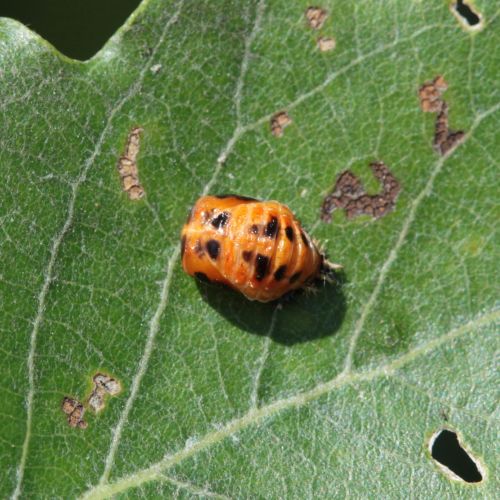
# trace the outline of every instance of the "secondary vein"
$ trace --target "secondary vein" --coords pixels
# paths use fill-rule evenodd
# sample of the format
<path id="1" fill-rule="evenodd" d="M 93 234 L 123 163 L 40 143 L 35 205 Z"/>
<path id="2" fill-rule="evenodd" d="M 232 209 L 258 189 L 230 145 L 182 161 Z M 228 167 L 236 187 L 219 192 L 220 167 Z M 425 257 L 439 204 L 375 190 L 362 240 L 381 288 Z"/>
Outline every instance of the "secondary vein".
<path id="1" fill-rule="evenodd" d="M 180 254 L 180 247 L 177 245 L 169 260 L 167 273 L 162 285 L 159 304 L 151 321 L 145 348 L 140 361 L 138 369 L 133 379 L 130 394 L 114 430 L 103 473 L 99 481 L 99 485 L 103 485 L 107 482 L 114 463 L 114 459 L 120 442 L 122 432 L 127 422 L 129 414 L 137 396 L 143 376 L 146 372 L 153 349 L 161 318 L 168 305 L 169 294 L 172 278 L 174 265 Z M 258 30 L 262 14 L 264 1 L 260 0 L 253 28 L 245 43 L 245 48 L 240 73 L 237 80 L 234 101 L 238 118 L 243 82 L 248 66 L 250 46 Z M 210 179 L 203 188 L 202 195 L 207 194 L 216 180 L 222 168 L 225 159 L 235 145 L 240 133 L 240 128 L 237 120 L 233 134 L 219 155 L 217 163 Z M 171 22 L 169 21 L 153 54 L 162 42 L 168 27 Z M 174 22 L 177 18 L 183 2 L 181 2 L 177 11 L 170 21 Z"/>
<path id="2" fill-rule="evenodd" d="M 85 181 L 90 168 L 94 165 L 96 159 L 101 152 L 105 139 L 110 131 L 114 117 L 121 110 L 125 103 L 139 91 L 145 75 L 157 50 L 157 46 L 142 69 L 137 80 L 123 97 L 112 109 L 100 136 L 92 153 L 84 164 L 78 177 L 71 185 L 72 190 L 65 221 L 62 228 L 56 235 L 52 243 L 49 259 L 44 275 L 44 280 L 37 301 L 37 311 L 30 337 L 30 345 L 28 357 L 28 382 L 26 431 L 19 464 L 17 471 L 17 479 L 15 489 L 12 495 L 12 499 L 18 499 L 21 493 L 22 486 L 31 437 L 33 417 L 33 404 L 35 392 L 35 386 L 34 382 L 36 349 L 38 333 L 43 320 L 48 292 L 54 277 L 54 267 L 64 238 L 69 231 L 74 219 L 74 215 L 77 196 L 81 186 Z"/>
<path id="3" fill-rule="evenodd" d="M 341 373 L 331 380 L 318 384 L 311 389 L 251 410 L 241 417 L 233 420 L 217 430 L 207 434 L 195 442 L 190 441 L 188 445 L 147 468 L 140 470 L 133 474 L 123 477 L 115 482 L 93 488 L 87 491 L 81 498 L 86 500 L 107 498 L 132 488 L 138 487 L 147 482 L 160 480 L 165 471 L 192 457 L 197 454 L 214 446 L 223 440 L 249 427 L 289 409 L 300 407 L 323 396 L 343 387 L 359 382 L 371 382 L 380 378 L 393 376 L 404 366 L 447 343 L 451 342 L 467 334 L 500 320 L 500 310 L 495 309 L 451 330 L 440 337 L 434 338 L 423 344 L 418 345 L 406 353 L 379 367 L 364 371 L 352 372 L 348 374 Z"/>

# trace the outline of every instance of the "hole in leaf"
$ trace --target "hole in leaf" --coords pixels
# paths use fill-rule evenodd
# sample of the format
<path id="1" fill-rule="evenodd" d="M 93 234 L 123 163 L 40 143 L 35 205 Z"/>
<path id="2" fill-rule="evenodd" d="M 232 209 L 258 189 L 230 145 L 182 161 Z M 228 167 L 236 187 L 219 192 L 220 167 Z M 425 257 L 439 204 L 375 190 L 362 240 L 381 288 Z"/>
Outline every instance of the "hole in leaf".
<path id="1" fill-rule="evenodd" d="M 0 2 L 0 17 L 8 17 L 18 20 L 47 40 L 66 56 L 81 60 L 85 60 L 95 55 L 132 12 L 140 4 L 140 0 L 81 0 L 77 1 L 59 0 L 42 1 L 38 0 L 16 0 Z"/>
<path id="2" fill-rule="evenodd" d="M 462 0 L 458 0 L 455 4 L 454 7 L 458 15 L 460 15 L 465 22 L 470 26 L 475 26 L 479 24 L 481 19 L 479 15 L 475 13 L 469 5 Z"/>
<path id="3" fill-rule="evenodd" d="M 450 9 L 453 14 L 457 19 L 463 28 L 467 31 L 478 31 L 483 27 L 484 23 L 483 17 L 480 12 L 476 11 L 472 8 L 470 4 L 462 0 L 458 0 L 450 3 Z"/>
<path id="4" fill-rule="evenodd" d="M 462 447 L 455 432 L 447 429 L 444 429 L 434 434 L 430 441 L 429 446 L 432 458 L 437 461 L 446 472 L 451 473 L 451 477 L 456 480 L 460 479 L 468 483 L 477 483 L 482 481 L 483 477 L 480 466 L 476 460 Z"/>

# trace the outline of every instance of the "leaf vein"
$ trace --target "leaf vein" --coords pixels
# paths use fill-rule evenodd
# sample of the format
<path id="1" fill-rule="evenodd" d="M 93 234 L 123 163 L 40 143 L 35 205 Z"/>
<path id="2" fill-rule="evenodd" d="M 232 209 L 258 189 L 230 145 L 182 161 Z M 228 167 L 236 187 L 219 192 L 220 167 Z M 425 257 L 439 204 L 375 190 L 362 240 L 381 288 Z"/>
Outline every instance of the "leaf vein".
<path id="1" fill-rule="evenodd" d="M 275 327 L 276 321 L 276 317 L 280 306 L 278 305 L 274 310 L 272 316 L 270 326 L 266 335 L 263 346 L 262 353 L 258 361 L 258 365 L 253 381 L 253 387 L 251 395 L 250 404 L 250 408 L 257 408 L 259 395 L 259 390 L 261 383 L 262 374 L 267 360 L 268 359 L 271 341 L 271 337 Z"/>
<path id="2" fill-rule="evenodd" d="M 348 352 L 344 364 L 343 372 L 346 374 L 350 372 L 352 367 L 352 360 L 358 339 L 363 329 L 366 320 L 377 300 L 386 278 L 392 265 L 398 257 L 400 249 L 404 244 L 408 235 L 410 228 L 416 217 L 417 212 L 423 200 L 431 194 L 434 182 L 447 159 L 453 154 L 454 150 L 451 150 L 449 154 L 440 157 L 435 164 L 433 169 L 425 186 L 411 204 L 408 215 L 404 221 L 398 237 L 386 260 L 380 270 L 376 284 L 368 300 L 362 308 L 360 316 L 355 325 L 353 333 L 350 340 Z M 470 138 L 473 132 L 479 125 L 483 119 L 499 109 L 500 103 L 499 103 L 483 113 L 477 115 L 472 125 L 463 142 L 459 147 L 462 147 Z"/>
<path id="3" fill-rule="evenodd" d="M 170 483 L 180 489 L 186 490 L 188 493 L 205 498 L 215 498 L 221 500 L 229 500 L 230 497 L 209 490 L 205 487 L 201 487 L 185 481 L 182 481 L 170 476 L 162 475 L 162 479 Z"/>
<path id="4" fill-rule="evenodd" d="M 37 310 L 30 337 L 30 345 L 28 357 L 28 382 L 26 431 L 20 460 L 16 475 L 17 479 L 12 498 L 17 499 L 20 495 L 25 471 L 32 429 L 33 415 L 33 404 L 35 391 L 34 382 L 36 347 L 38 333 L 43 319 L 49 287 L 54 277 L 54 269 L 61 245 L 73 222 L 76 202 L 79 189 L 86 180 L 89 171 L 101 151 L 105 140 L 111 128 L 114 117 L 122 109 L 126 102 L 136 94 L 140 88 L 145 75 L 164 37 L 162 37 L 151 54 L 140 73 L 138 78 L 126 93 L 111 110 L 105 125 L 99 137 L 92 153 L 84 164 L 79 175 L 75 181 L 71 183 L 71 196 L 68 207 L 66 219 L 61 230 L 56 234 L 51 247 L 49 259 L 44 275 L 44 280 L 37 301 Z M 164 34 L 170 25 L 170 20 L 165 27 Z"/>
<path id="5" fill-rule="evenodd" d="M 395 48 L 401 44 L 411 41 L 430 30 L 442 27 L 440 24 L 432 24 L 415 31 L 410 37 L 400 38 L 396 37 L 391 43 L 382 44 L 369 52 L 360 55 L 344 66 L 339 69 L 332 72 L 319 84 L 295 98 L 295 99 L 282 107 L 288 111 L 294 109 L 305 101 L 324 91 L 332 82 L 352 69 L 385 52 Z M 241 126 L 241 135 L 246 132 L 255 129 L 264 123 L 269 122 L 275 111 L 265 115 L 248 124 Z"/>
<path id="6" fill-rule="evenodd" d="M 180 246 L 177 244 L 168 262 L 167 274 L 162 284 L 162 289 L 158 306 L 151 320 L 146 343 L 138 368 L 133 380 L 129 397 L 121 414 L 117 425 L 114 430 L 109 451 L 105 461 L 104 471 L 99 481 L 99 485 L 104 485 L 108 481 L 123 429 L 127 422 L 129 414 L 137 396 L 143 376 L 146 372 L 153 349 L 161 318 L 168 305 L 169 292 L 173 274 L 173 267 L 180 254 Z M 253 28 L 245 43 L 244 53 L 234 96 L 234 104 L 237 111 L 239 110 L 244 79 L 248 66 L 250 54 L 250 45 L 258 31 L 263 12 L 264 1 L 260 0 Z M 207 194 L 216 180 L 223 164 L 222 155 L 227 156 L 236 142 L 240 128 L 237 120 L 233 134 L 219 156 L 217 164 L 210 179 L 203 190 L 202 195 Z M 177 11 L 168 22 L 151 56 L 152 58 L 162 43 L 170 25 L 177 20 L 184 0 L 179 3 Z"/>
<path id="7" fill-rule="evenodd" d="M 358 382 L 372 382 L 380 378 L 387 378 L 392 376 L 401 368 L 422 356 L 442 346 L 483 327 L 500 320 L 500 309 L 494 309 L 462 325 L 456 327 L 439 337 L 432 339 L 427 342 L 416 346 L 411 350 L 382 366 L 363 371 L 353 372 L 349 374 L 341 373 L 329 381 L 320 383 L 308 390 L 268 404 L 257 409 L 252 409 L 241 417 L 233 420 L 217 430 L 209 433 L 193 443 L 189 440 L 189 445 L 173 454 L 167 456 L 149 467 L 123 477 L 114 482 L 92 488 L 82 495 L 81 499 L 100 499 L 109 497 L 132 488 L 138 487 L 147 482 L 160 480 L 165 471 L 192 457 L 198 453 L 207 450 L 227 438 L 249 427 L 289 409 L 300 407 L 336 390 Z"/>

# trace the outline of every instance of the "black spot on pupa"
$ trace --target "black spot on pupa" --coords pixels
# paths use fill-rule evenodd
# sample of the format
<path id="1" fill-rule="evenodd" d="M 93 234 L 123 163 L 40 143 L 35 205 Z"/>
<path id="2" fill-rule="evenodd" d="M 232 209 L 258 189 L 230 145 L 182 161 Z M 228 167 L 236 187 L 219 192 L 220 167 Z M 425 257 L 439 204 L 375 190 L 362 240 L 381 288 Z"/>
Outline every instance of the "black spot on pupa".
<path id="1" fill-rule="evenodd" d="M 253 252 L 251 251 L 243 251 L 242 255 L 244 260 L 244 261 L 249 262 L 251 259 L 253 255 Z"/>
<path id="2" fill-rule="evenodd" d="M 257 281 L 261 281 L 267 274 L 268 272 L 269 258 L 263 255 L 259 254 L 257 254 L 256 261 L 256 272 L 255 277 Z"/>
<path id="3" fill-rule="evenodd" d="M 259 232 L 259 227 L 257 225 L 253 224 L 254 225 L 250 226 L 249 231 L 252 235 L 253 234 L 257 235 Z"/>
<path id="4" fill-rule="evenodd" d="M 185 250 L 186 241 L 186 237 L 187 236 L 183 235 L 181 241 L 181 259 L 183 258 Z"/>
<path id="5" fill-rule="evenodd" d="M 299 271 L 295 273 L 290 277 L 289 282 L 292 284 L 298 280 L 301 274 L 301 271 Z"/>
<path id="6" fill-rule="evenodd" d="M 205 273 L 201 272 L 195 272 L 194 275 L 199 281 L 206 283 L 210 283 L 210 280 Z"/>
<path id="7" fill-rule="evenodd" d="M 220 195 L 215 195 L 216 198 L 221 199 L 230 198 L 232 197 L 239 200 L 244 201 L 260 201 L 254 198 L 232 194 L 222 194 Z"/>
<path id="8" fill-rule="evenodd" d="M 278 230 L 278 221 L 276 217 L 272 216 L 270 220 L 266 226 L 264 230 L 264 236 L 265 236 L 269 238 L 275 238 Z"/>
<path id="9" fill-rule="evenodd" d="M 302 240 L 306 246 L 309 246 L 309 241 L 307 237 L 303 231 L 301 231 L 301 236 Z"/>
<path id="10" fill-rule="evenodd" d="M 223 212 L 218 215 L 218 216 L 211 220 L 211 225 L 217 229 L 221 228 L 219 227 L 224 227 L 228 221 L 230 217 L 229 213 L 227 212 Z"/>
<path id="11" fill-rule="evenodd" d="M 293 242 L 294 238 L 294 232 L 292 227 L 288 226 L 285 230 L 286 235 L 289 241 Z"/>
<path id="12" fill-rule="evenodd" d="M 218 241 L 214 240 L 209 240 L 206 244 L 206 248 L 209 255 L 211 259 L 215 260 L 218 258 L 220 250 L 220 245 Z"/>
<path id="13" fill-rule="evenodd" d="M 274 277 L 276 281 L 280 281 L 283 278 L 286 271 L 287 266 L 286 265 L 282 265 L 275 271 L 274 276 Z"/>

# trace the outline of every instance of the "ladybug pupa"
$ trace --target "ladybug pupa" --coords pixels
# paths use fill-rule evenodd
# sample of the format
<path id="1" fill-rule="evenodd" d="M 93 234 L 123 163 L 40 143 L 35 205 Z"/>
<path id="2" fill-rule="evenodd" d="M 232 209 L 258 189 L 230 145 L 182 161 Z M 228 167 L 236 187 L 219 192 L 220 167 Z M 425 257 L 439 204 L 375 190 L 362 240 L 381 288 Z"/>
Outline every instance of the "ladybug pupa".
<path id="1" fill-rule="evenodd" d="M 287 293 L 309 285 L 338 265 L 328 263 L 316 245 L 302 228 L 299 222 L 288 207 L 276 201 L 261 201 L 251 198 L 234 195 L 204 196 L 197 200 L 182 230 L 181 241 L 182 266 L 185 272 L 201 280 L 224 284 L 240 292 L 251 300 L 266 302 L 278 299 Z"/>

